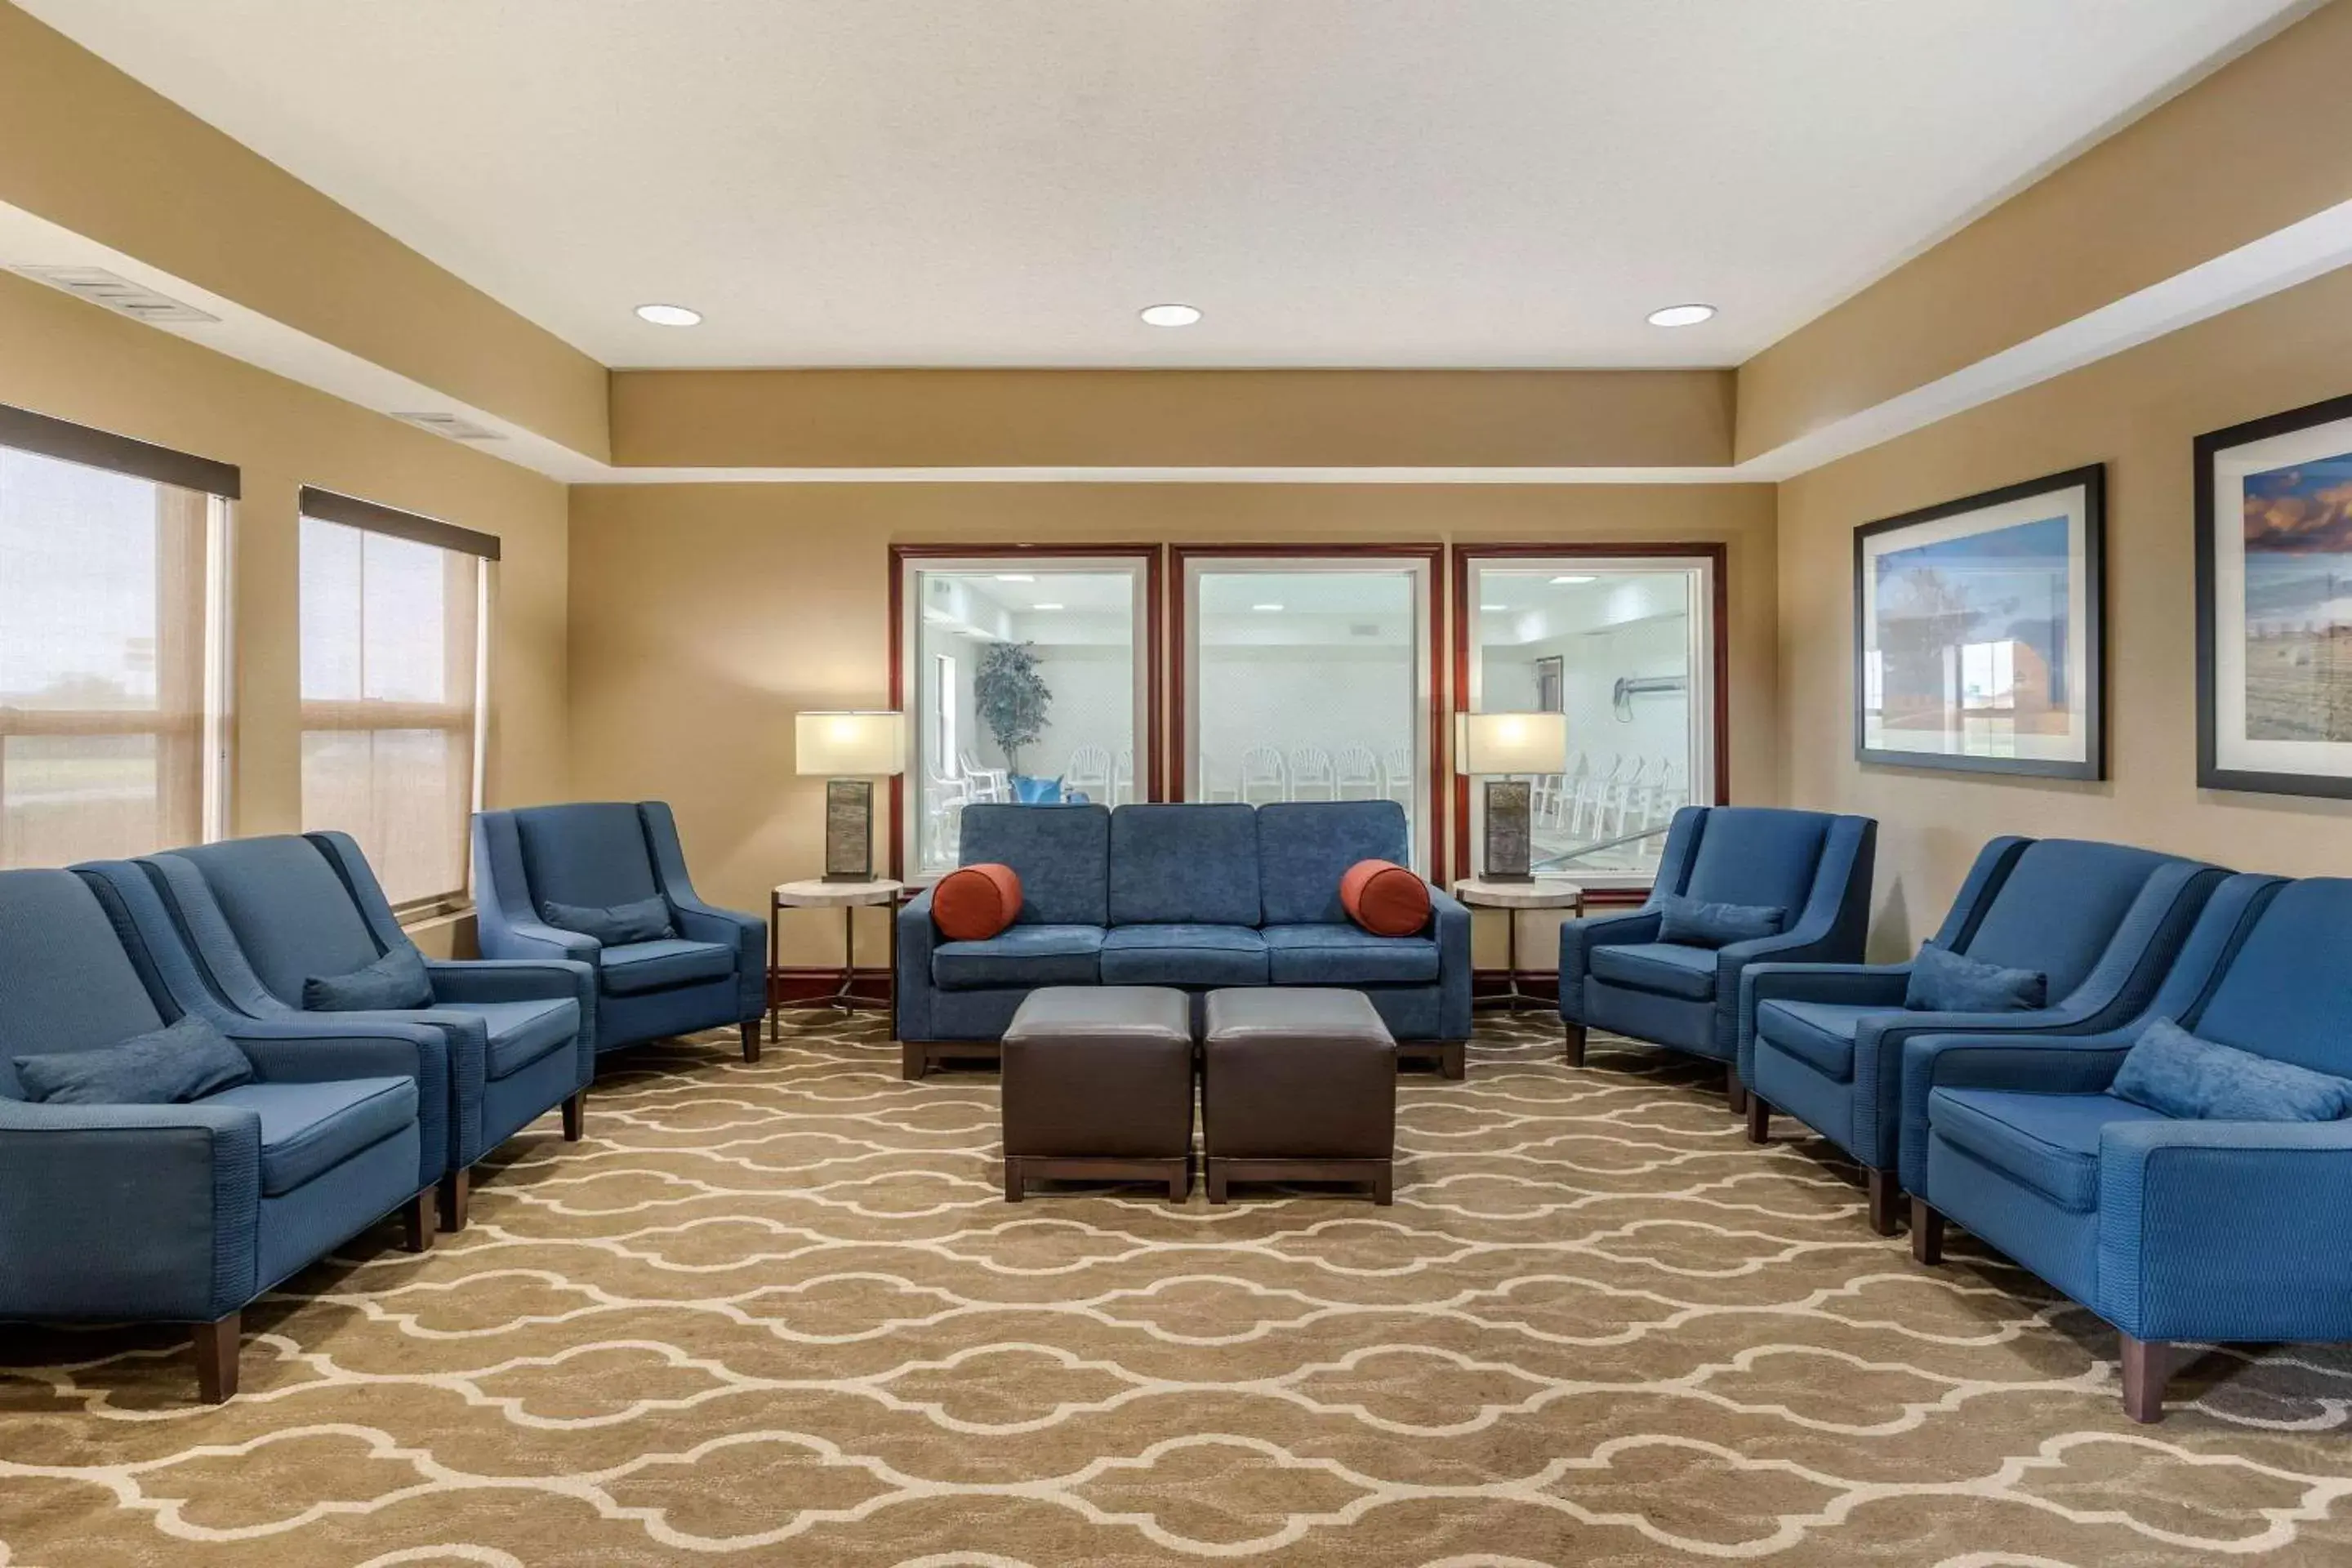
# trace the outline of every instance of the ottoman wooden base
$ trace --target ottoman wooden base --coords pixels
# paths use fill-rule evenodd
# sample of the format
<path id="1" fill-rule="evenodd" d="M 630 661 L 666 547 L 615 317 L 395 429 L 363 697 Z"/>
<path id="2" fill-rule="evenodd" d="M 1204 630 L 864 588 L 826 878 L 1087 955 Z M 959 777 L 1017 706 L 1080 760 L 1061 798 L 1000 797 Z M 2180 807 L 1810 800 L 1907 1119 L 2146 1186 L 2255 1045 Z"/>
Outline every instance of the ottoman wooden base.
<path id="1" fill-rule="evenodd" d="M 1459 1080 L 1466 1078 L 1466 1041 L 1435 1042 L 1400 1042 L 1396 1049 L 1400 1066 L 1433 1067 L 1447 1079 Z"/>
<path id="2" fill-rule="evenodd" d="M 1190 1157 L 1158 1159 L 1116 1159 L 1068 1156 L 1013 1155 L 1004 1159 L 1004 1194 L 1007 1202 L 1023 1202 L 1030 1180 L 1164 1183 L 1170 1203 L 1182 1203 L 1188 1199 L 1192 1178 Z"/>
<path id="3" fill-rule="evenodd" d="M 1375 1205 L 1387 1205 L 1392 1202 L 1393 1161 L 1390 1159 L 1303 1159 L 1232 1158 L 1211 1156 L 1203 1162 L 1209 1202 L 1221 1205 L 1228 1201 L 1228 1184 L 1234 1181 L 1281 1183 L 1324 1182 L 1370 1184 Z"/>
<path id="4" fill-rule="evenodd" d="M 1001 1045 L 995 1041 L 946 1042 L 902 1041 L 902 1078 L 908 1081 L 920 1080 L 932 1068 L 951 1061 L 962 1061 L 997 1063 L 1001 1061 Z"/>

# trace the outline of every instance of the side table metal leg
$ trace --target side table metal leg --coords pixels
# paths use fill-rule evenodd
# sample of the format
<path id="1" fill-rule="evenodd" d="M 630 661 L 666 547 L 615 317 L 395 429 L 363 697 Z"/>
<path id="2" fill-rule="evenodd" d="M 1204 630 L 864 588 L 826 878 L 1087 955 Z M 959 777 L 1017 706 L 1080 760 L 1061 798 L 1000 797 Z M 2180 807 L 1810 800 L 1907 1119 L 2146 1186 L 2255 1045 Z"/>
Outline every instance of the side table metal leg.
<path id="1" fill-rule="evenodd" d="M 777 995 L 778 972 L 780 965 L 780 930 L 782 905 L 772 889 L 769 927 L 768 964 L 762 997 L 766 1003 L 764 1025 L 771 1038 L 780 1038 L 781 1024 Z"/>

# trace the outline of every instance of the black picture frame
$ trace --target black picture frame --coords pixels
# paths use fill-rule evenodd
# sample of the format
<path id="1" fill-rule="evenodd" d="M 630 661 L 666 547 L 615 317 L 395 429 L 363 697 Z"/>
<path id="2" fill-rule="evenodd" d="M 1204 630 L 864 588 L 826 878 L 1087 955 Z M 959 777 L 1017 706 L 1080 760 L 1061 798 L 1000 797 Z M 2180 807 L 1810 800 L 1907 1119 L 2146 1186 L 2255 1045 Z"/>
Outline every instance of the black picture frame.
<path id="1" fill-rule="evenodd" d="M 2206 433 L 2194 438 L 2194 516 L 2198 785 L 2200 789 L 2352 799 L 2352 771 L 2342 774 L 2275 771 L 2222 766 L 2220 760 L 2220 671 L 2217 661 L 2219 563 L 2217 557 L 2217 463 L 2225 454 L 2255 443 L 2352 419 L 2352 395 L 2346 395 Z"/>
<path id="2" fill-rule="evenodd" d="M 1852 708 L 1854 756 L 1861 763 L 1930 771 L 2006 774 L 2096 782 L 2107 778 L 2107 711 L 2105 648 L 2105 465 L 2094 463 L 1865 523 L 1855 528 L 1853 552 Z M 1896 750 L 1869 745 L 1865 703 L 1868 632 L 1864 618 L 1870 541 L 1883 535 L 2038 497 L 2080 489 L 2084 495 L 2083 552 L 2084 610 L 2079 629 L 2070 628 L 2070 636 L 2082 637 L 2084 754 L 2081 759 L 1998 757 Z"/>

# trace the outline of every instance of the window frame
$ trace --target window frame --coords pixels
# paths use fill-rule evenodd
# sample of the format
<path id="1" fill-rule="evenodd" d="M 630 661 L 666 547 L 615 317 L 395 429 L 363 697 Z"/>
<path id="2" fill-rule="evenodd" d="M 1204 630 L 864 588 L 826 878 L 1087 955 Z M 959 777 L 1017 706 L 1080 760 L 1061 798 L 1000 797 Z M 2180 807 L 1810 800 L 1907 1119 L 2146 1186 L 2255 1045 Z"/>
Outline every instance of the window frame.
<path id="1" fill-rule="evenodd" d="M 474 640 L 468 801 L 465 822 L 459 826 L 461 880 L 457 888 L 393 903 L 393 913 L 403 925 L 464 912 L 472 907 L 478 868 L 472 864 L 470 818 L 485 807 L 488 771 L 494 614 L 497 603 L 496 582 L 502 552 L 499 537 L 341 493 L 305 485 L 299 491 L 296 521 L 299 556 L 300 524 L 315 521 L 476 557 Z M 298 796 L 302 792 L 299 742 L 312 731 L 308 718 L 312 708 L 367 710 L 370 699 L 313 702 L 299 696 L 300 652 L 298 647 Z M 334 726 L 371 733 L 388 728 L 416 729 L 420 725 Z M 301 605 L 298 576 L 296 610 L 299 626 Z"/>
<path id="2" fill-rule="evenodd" d="M 1171 755 L 1170 800 L 1186 800 L 1195 749 L 1197 664 L 1192 640 L 1196 569 L 1244 563 L 1275 574 L 1311 572 L 1319 562 L 1370 572 L 1402 568 L 1416 582 L 1416 704 L 1426 725 L 1415 779 L 1414 847 L 1432 883 L 1446 887 L 1449 848 L 1446 731 L 1450 724 L 1446 668 L 1445 547 L 1442 543 L 1298 542 L 1276 544 L 1171 545 L 1168 658 L 1173 674 L 1168 750 Z"/>
<path id="3" fill-rule="evenodd" d="M 1481 675 L 1472 584 L 1479 568 L 1486 566 L 1536 566 L 1556 561 L 1570 566 L 1640 570 L 1650 563 L 1700 569 L 1706 579 L 1706 647 L 1693 674 L 1704 672 L 1709 689 L 1703 700 L 1694 691 L 1694 710 L 1707 715 L 1704 759 L 1711 785 L 1710 805 L 1729 805 L 1729 617 L 1727 546 L 1721 542 L 1565 542 L 1454 544 L 1451 569 L 1454 613 L 1454 696 L 1457 712 L 1473 711 Z M 1475 876 L 1480 869 L 1474 855 L 1472 777 L 1457 772 L 1454 774 L 1455 858 L 1463 877 Z M 1643 884 L 1612 879 L 1591 885 L 1603 902 L 1648 893 Z"/>
<path id="4" fill-rule="evenodd" d="M 906 713 L 911 695 L 919 697 L 920 616 L 907 615 L 918 577 L 924 573 L 993 573 L 1018 562 L 1076 570 L 1091 562 L 1109 567 L 1139 568 L 1140 612 L 1136 644 L 1143 672 L 1143 712 L 1134 735 L 1137 787 L 1143 801 L 1164 800 L 1162 736 L 1166 547 L 1157 544 L 1052 545 L 891 543 L 888 552 L 888 709 Z M 919 884 L 928 874 L 909 875 L 918 827 L 903 773 L 889 779 L 889 876 Z"/>

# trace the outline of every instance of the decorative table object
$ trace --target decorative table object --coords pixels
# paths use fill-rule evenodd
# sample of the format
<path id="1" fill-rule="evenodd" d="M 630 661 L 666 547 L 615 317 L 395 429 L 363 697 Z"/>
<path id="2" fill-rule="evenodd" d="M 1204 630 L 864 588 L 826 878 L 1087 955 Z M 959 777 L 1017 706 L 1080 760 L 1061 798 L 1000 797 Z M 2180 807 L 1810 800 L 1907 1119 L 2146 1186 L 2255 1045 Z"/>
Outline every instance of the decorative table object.
<path id="1" fill-rule="evenodd" d="M 854 936 L 855 909 L 863 906 L 895 906 L 907 890 L 903 883 L 894 879 L 874 879 L 853 882 L 819 878 L 783 882 L 771 889 L 769 969 L 772 976 L 781 965 L 780 927 L 782 911 L 793 908 L 842 908 L 845 918 L 844 965 L 835 992 L 816 1004 L 846 1013 L 862 1006 L 887 1009 L 893 1005 L 887 989 L 893 982 L 886 978 L 886 993 L 878 996 L 860 994 L 856 990 Z M 889 919 L 887 974 L 895 975 L 897 951 L 897 921 Z M 777 1012 L 772 984 L 768 1016 L 771 1036 L 775 1035 Z"/>
<path id="2" fill-rule="evenodd" d="M 1493 908 L 1504 910 L 1507 931 L 1506 988 L 1500 994 L 1474 998 L 1473 1008 L 1496 1008 L 1513 1013 L 1527 1005 L 1551 1007 L 1553 1002 L 1523 991 L 1516 950 L 1518 912 L 1528 910 L 1567 910 L 1570 919 L 1580 918 L 1584 911 L 1584 889 L 1578 884 L 1550 878 L 1528 881 L 1501 881 L 1489 878 L 1470 878 L 1455 881 L 1452 892 L 1460 902 L 1473 908 Z"/>
<path id="3" fill-rule="evenodd" d="M 795 772 L 803 776 L 826 776 L 824 880 L 845 884 L 864 883 L 872 879 L 872 778 L 903 773 L 908 752 L 905 715 L 892 710 L 802 711 L 795 718 Z"/>
<path id="4" fill-rule="evenodd" d="M 1489 775 L 1485 789 L 1483 879 L 1496 883 L 1528 883 L 1532 877 L 1531 801 L 1534 776 L 1559 774 L 1565 769 L 1568 737 L 1566 716 L 1559 711 L 1465 713 L 1457 715 L 1456 752 L 1459 769 L 1468 775 Z"/>

